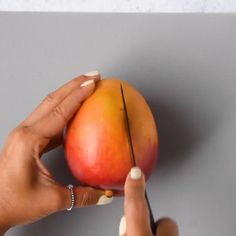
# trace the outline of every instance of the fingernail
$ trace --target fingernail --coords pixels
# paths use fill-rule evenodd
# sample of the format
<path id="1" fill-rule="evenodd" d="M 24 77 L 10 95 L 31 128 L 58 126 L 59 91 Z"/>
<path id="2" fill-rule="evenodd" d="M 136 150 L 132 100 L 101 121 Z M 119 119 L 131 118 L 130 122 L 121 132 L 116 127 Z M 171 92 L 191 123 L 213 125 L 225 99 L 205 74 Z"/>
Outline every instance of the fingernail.
<path id="1" fill-rule="evenodd" d="M 102 195 L 99 199 L 97 203 L 97 205 L 105 205 L 111 203 L 113 199 L 113 197 L 107 197 L 106 195 Z"/>
<path id="2" fill-rule="evenodd" d="M 113 197 L 113 192 L 110 190 L 106 190 L 105 193 L 105 195 L 109 198 Z"/>
<path id="3" fill-rule="evenodd" d="M 126 231 L 126 220 L 125 216 L 123 216 L 120 221 L 119 228 L 119 236 L 121 236 L 125 235 Z"/>
<path id="4" fill-rule="evenodd" d="M 84 74 L 84 76 L 89 76 L 87 77 L 95 76 L 99 75 L 99 72 L 95 70 Z"/>
<path id="5" fill-rule="evenodd" d="M 84 87 L 89 85 L 95 82 L 93 81 L 95 80 L 88 80 L 84 82 L 80 85 L 80 87 Z"/>
<path id="6" fill-rule="evenodd" d="M 131 170 L 130 175 L 131 179 L 137 180 L 141 178 L 142 174 L 142 172 L 140 168 L 138 167 L 133 167 Z"/>

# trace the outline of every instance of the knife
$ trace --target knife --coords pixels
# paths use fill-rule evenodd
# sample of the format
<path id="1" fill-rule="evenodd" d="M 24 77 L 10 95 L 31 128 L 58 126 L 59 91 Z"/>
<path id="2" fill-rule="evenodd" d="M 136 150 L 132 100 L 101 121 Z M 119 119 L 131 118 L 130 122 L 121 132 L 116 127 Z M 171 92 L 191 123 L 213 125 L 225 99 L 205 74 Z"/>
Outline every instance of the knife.
<path id="1" fill-rule="evenodd" d="M 125 120 L 127 132 L 128 138 L 129 147 L 131 162 L 132 167 L 134 167 L 136 166 L 136 162 L 133 145 L 131 134 L 130 124 L 129 121 L 127 108 L 126 104 L 125 97 L 123 89 L 122 84 L 120 84 L 120 88 L 122 99 L 124 112 L 125 116 Z M 156 233 L 156 226 L 152 211 L 149 200 L 147 194 L 146 189 L 145 192 L 145 196 L 149 211 L 150 223 L 151 229 L 153 234 L 155 235 Z"/>

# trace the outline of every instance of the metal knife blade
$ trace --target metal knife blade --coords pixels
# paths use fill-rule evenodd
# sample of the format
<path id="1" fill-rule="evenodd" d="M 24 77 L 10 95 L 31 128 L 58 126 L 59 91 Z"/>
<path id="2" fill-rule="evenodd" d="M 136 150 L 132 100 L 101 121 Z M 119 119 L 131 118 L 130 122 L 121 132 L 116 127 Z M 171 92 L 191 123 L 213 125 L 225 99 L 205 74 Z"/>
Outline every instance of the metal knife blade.
<path id="1" fill-rule="evenodd" d="M 127 108 L 124 94 L 122 84 L 120 84 L 121 93 L 122 97 L 123 105 L 125 117 L 125 121 L 127 129 L 128 138 L 129 146 L 130 151 L 131 163 L 133 167 L 136 166 L 136 162 L 135 157 L 133 146 L 131 134 L 129 121 Z"/>

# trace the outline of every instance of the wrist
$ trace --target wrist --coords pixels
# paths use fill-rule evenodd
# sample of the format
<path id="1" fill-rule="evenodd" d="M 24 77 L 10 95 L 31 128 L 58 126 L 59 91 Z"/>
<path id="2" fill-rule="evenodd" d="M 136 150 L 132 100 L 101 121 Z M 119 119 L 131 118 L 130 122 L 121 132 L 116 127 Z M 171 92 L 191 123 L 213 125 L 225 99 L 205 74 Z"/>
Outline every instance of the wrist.
<path id="1" fill-rule="evenodd" d="M 5 200 L 5 195 L 4 193 L 4 197 L 2 193 L 1 192 L 0 201 L 0 236 L 2 236 L 11 228 L 10 221 L 10 216 L 9 211 L 7 206 L 9 206 Z M 5 169 L 5 167 L 1 164 L 3 164 L 1 156 L 0 157 L 0 170 Z M 0 189 L 6 189 L 4 188 L 5 184 L 1 182 L 0 182 Z M 0 180 L 3 181 L 4 177 L 3 179 L 1 175 L 0 177 Z"/>
<path id="2" fill-rule="evenodd" d="M 0 224 L 0 236 L 3 236 L 10 228 L 10 227 L 1 223 Z"/>
<path id="3" fill-rule="evenodd" d="M 2 215 L 0 211 L 0 236 L 4 235 L 11 227 L 7 222 L 5 217 L 3 213 Z"/>
<path id="4" fill-rule="evenodd" d="M 5 208 L 0 206 L 0 236 L 3 236 L 11 227 L 8 220 L 8 214 L 5 213 L 7 212 L 3 209 Z"/>
<path id="5" fill-rule="evenodd" d="M 10 225 L 8 225 L 7 221 L 4 215 L 5 214 L 0 214 L 0 236 L 2 236 L 11 228 Z"/>
<path id="6" fill-rule="evenodd" d="M 1 211 L 2 209 L 0 208 L 0 236 L 4 235 L 11 227 L 7 222 L 5 214 L 2 212 Z"/>

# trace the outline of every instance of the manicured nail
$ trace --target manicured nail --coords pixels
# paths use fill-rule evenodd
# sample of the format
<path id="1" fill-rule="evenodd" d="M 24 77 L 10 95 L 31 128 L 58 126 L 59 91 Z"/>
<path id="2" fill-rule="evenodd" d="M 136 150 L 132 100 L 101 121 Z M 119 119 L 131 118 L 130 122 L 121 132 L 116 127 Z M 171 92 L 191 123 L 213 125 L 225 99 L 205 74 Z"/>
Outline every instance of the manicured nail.
<path id="1" fill-rule="evenodd" d="M 105 193 L 105 195 L 109 198 L 113 197 L 113 192 L 110 190 L 106 190 Z"/>
<path id="2" fill-rule="evenodd" d="M 106 195 L 102 195 L 99 199 L 97 203 L 97 205 L 105 205 L 111 203 L 113 199 L 113 197 L 107 197 Z"/>
<path id="3" fill-rule="evenodd" d="M 88 80 L 84 82 L 80 85 L 80 87 L 84 87 L 89 85 L 95 82 L 93 81 L 95 80 Z"/>
<path id="4" fill-rule="evenodd" d="M 141 178 L 142 174 L 142 172 L 140 168 L 138 167 L 134 167 L 131 169 L 130 176 L 131 178 L 135 180 L 137 180 Z"/>
<path id="5" fill-rule="evenodd" d="M 92 71 L 84 74 L 84 76 L 91 77 L 91 76 L 95 76 L 99 75 L 99 72 L 95 70 L 96 71 Z"/>
<path id="6" fill-rule="evenodd" d="M 126 220 L 125 216 L 123 216 L 120 221 L 119 228 L 119 236 L 121 236 L 125 235 L 126 231 Z"/>

